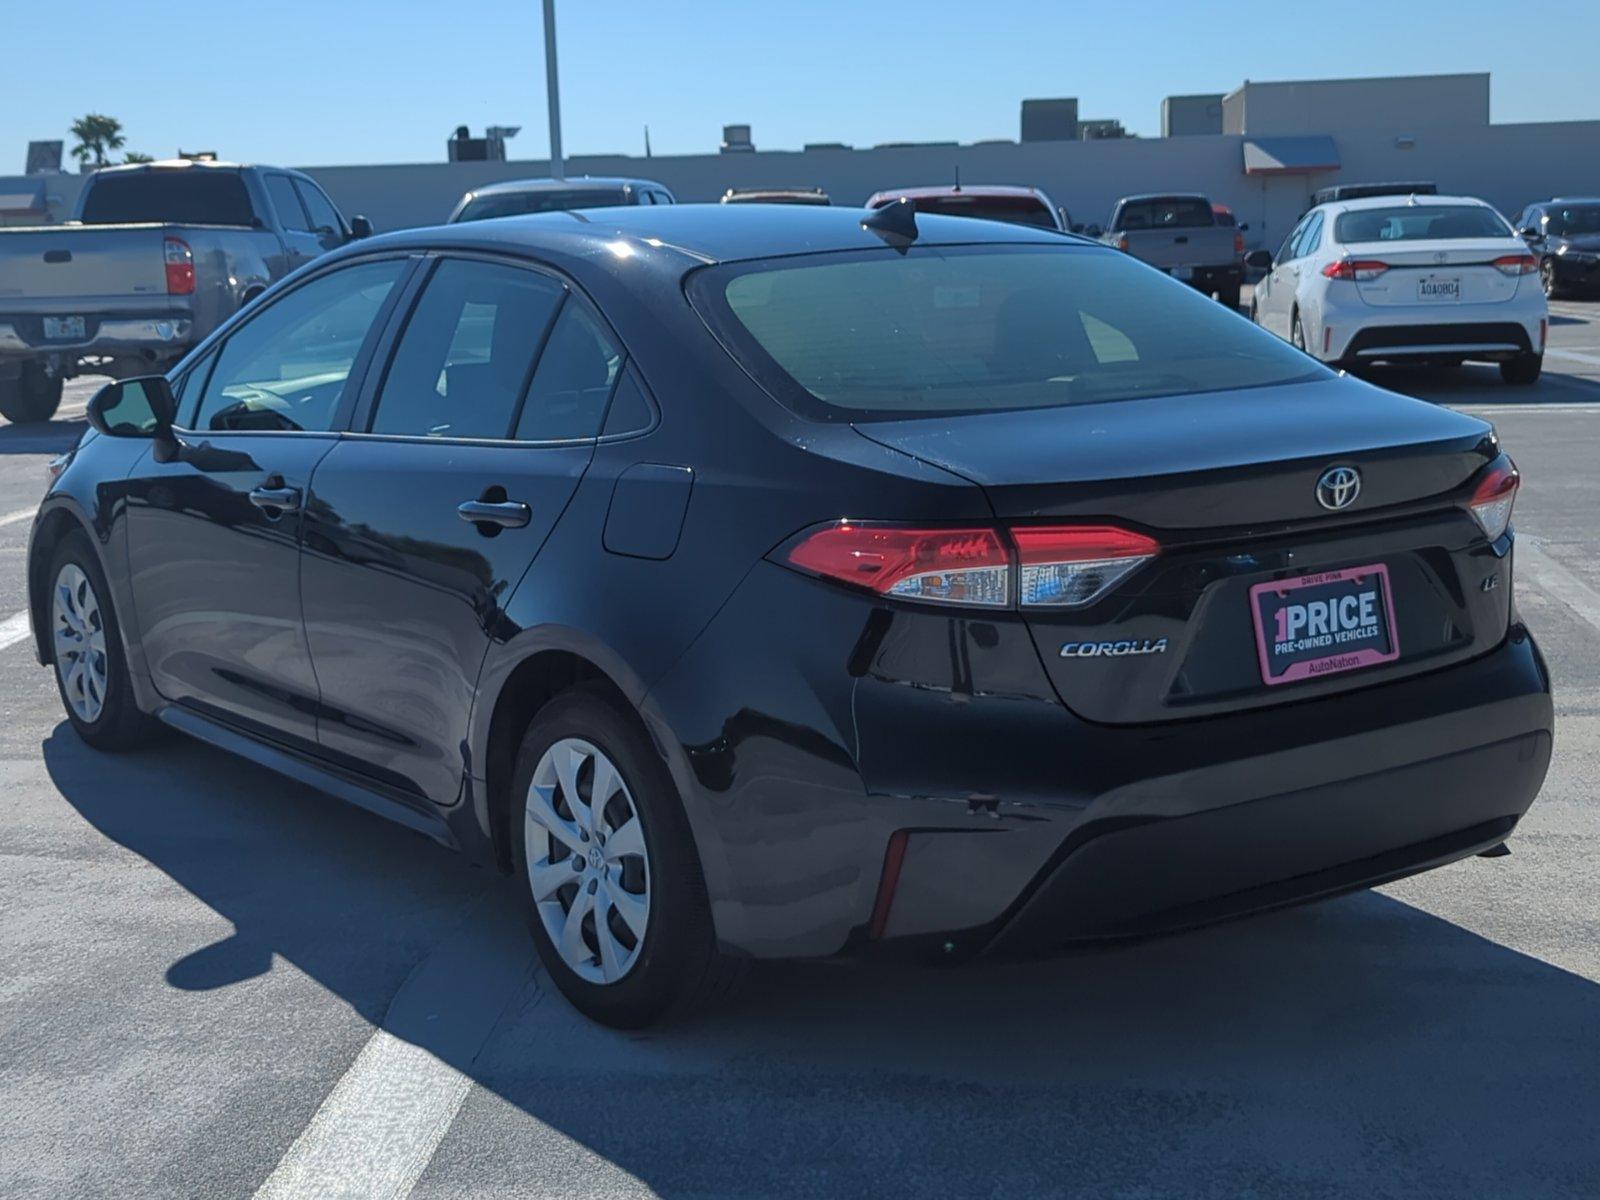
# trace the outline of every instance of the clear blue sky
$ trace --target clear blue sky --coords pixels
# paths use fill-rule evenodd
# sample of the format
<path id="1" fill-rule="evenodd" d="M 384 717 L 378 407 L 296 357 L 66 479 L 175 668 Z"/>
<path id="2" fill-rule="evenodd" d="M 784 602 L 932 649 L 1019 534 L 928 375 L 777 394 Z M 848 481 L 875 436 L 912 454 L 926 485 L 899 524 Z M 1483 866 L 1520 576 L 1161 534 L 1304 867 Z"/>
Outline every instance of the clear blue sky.
<path id="1" fill-rule="evenodd" d="M 640 153 L 647 122 L 656 154 L 714 152 L 723 122 L 750 122 L 758 149 L 797 149 L 806 141 L 878 142 L 1016 137 L 1022 97 L 1078 96 L 1083 117 L 1118 117 L 1135 133 L 1158 134 L 1160 99 L 1169 94 L 1230 90 L 1244 80 L 1488 70 L 1492 73 L 1492 119 L 1498 122 L 1600 118 L 1600 3 L 1554 0 L 1531 7 L 1474 0 L 1351 0 L 1334 5 L 1240 0 L 1232 5 L 1001 0 L 809 0 L 557 0 L 565 144 L 568 153 Z M 180 147 L 287 165 L 437 161 L 455 125 L 522 124 L 512 158 L 543 158 L 547 149 L 540 0 L 283 0 L 162 6 L 94 0 L 64 6 L 7 0 L 0 10 L 0 174 L 21 170 L 26 140 L 65 137 L 72 118 L 93 110 L 122 120 L 130 149 L 165 157 Z"/>

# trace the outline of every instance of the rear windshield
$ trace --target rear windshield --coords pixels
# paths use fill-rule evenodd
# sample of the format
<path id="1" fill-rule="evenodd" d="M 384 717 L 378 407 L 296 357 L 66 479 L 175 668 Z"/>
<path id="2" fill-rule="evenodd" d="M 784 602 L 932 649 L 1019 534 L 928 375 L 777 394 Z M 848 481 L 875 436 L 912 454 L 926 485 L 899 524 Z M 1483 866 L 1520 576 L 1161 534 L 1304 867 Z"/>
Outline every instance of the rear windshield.
<path id="1" fill-rule="evenodd" d="M 1279 384 L 1324 377 L 1327 371 L 1298 350 L 1189 288 L 1119 253 L 1087 247 L 971 246 L 888 249 L 732 264 L 695 273 L 690 283 L 692 300 L 724 343 L 784 403 L 807 417 L 830 420 L 884 419 L 1056 406 Z"/>
<path id="2" fill-rule="evenodd" d="M 1024 196 L 1017 197 L 949 195 L 915 198 L 913 203 L 917 211 L 944 215 L 965 216 L 1052 229 L 1059 228 L 1056 217 L 1047 206 L 1036 198 Z"/>
<path id="3" fill-rule="evenodd" d="M 543 191 L 492 193 L 478 196 L 471 200 L 455 219 L 460 222 L 545 212 L 621 205 L 626 201 L 620 189 L 588 189 L 569 191 Z"/>
<path id="4" fill-rule="evenodd" d="M 86 224 L 149 223 L 207 224 L 249 226 L 255 218 L 244 183 L 237 171 L 199 168 L 111 173 L 94 177 L 90 183 L 81 218 Z"/>
<path id="5" fill-rule="evenodd" d="M 1566 205 L 1550 210 L 1547 231 L 1551 234 L 1565 236 L 1600 233 L 1600 205 Z"/>
<path id="6" fill-rule="evenodd" d="M 1124 230 L 1206 227 L 1215 223 L 1213 210 L 1209 202 L 1200 198 L 1169 198 L 1128 202 L 1121 208 L 1117 229 Z"/>
<path id="7" fill-rule="evenodd" d="M 1495 211 L 1483 205 L 1402 205 L 1391 207 L 1364 209 L 1342 213 L 1336 218 L 1334 240 L 1344 244 L 1385 241 L 1403 241 L 1509 237 L 1512 232 Z"/>

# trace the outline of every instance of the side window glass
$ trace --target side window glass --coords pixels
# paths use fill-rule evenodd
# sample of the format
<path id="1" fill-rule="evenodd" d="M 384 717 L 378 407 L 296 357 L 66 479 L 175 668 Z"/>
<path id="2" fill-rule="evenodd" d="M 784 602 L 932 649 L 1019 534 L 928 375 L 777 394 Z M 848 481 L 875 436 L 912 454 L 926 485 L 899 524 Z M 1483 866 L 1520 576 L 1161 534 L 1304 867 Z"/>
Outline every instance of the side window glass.
<path id="1" fill-rule="evenodd" d="M 311 226 L 291 179 L 287 175 L 269 174 L 264 177 L 268 193 L 281 224 L 285 229 L 308 232 Z"/>
<path id="2" fill-rule="evenodd" d="M 502 264 L 462 260 L 444 260 L 435 271 L 407 323 L 386 376 L 370 428 L 372 432 L 414 436 L 506 438 L 539 346 L 564 291 L 560 283 L 532 271 Z"/>
<path id="3" fill-rule="evenodd" d="M 581 304 L 571 300 L 563 307 L 540 359 L 516 429 L 516 437 L 521 440 L 559 440 L 596 437 L 621 365 L 621 353 Z"/>
<path id="4" fill-rule="evenodd" d="M 342 226 L 338 213 L 330 201 L 318 188 L 303 181 L 295 180 L 294 187 L 299 194 L 310 217 L 312 228 L 317 231 L 342 232 Z"/>
<path id="5" fill-rule="evenodd" d="M 213 349 L 202 359 L 186 370 L 173 384 L 174 397 L 177 402 L 175 422 L 179 427 L 188 428 L 192 426 L 194 414 L 208 377 L 217 360 L 217 351 Z"/>
<path id="6" fill-rule="evenodd" d="M 346 267 L 307 283 L 254 314 L 228 336 L 205 388 L 192 429 L 222 431 L 258 430 L 329 431 L 353 365 L 373 323 L 394 285 L 409 265 L 408 260 L 392 259 Z"/>
<path id="7" fill-rule="evenodd" d="M 1316 251 L 1319 247 L 1324 220 L 1323 214 L 1319 212 L 1313 218 L 1296 249 L 1296 257 L 1305 257 Z"/>
<path id="8" fill-rule="evenodd" d="M 1288 236 L 1279 251 L 1275 259 L 1276 263 L 1283 263 L 1291 260 L 1296 257 L 1295 250 L 1296 245 L 1306 225 L 1306 220 L 1302 219 L 1294 228 Z"/>
<path id="9" fill-rule="evenodd" d="M 654 423 L 654 411 L 633 368 L 624 369 L 619 379 L 605 418 L 603 433 L 607 438 L 641 432 L 649 428 Z"/>

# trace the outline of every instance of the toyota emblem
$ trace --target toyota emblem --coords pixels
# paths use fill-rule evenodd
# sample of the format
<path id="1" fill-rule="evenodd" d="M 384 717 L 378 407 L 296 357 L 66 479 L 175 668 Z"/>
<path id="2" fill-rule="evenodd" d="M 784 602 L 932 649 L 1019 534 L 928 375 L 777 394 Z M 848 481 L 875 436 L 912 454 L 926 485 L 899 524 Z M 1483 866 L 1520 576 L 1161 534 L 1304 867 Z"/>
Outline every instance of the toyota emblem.
<path id="1" fill-rule="evenodd" d="M 1342 510 L 1350 506 L 1360 494 L 1361 479 L 1358 471 L 1350 467 L 1335 467 L 1327 470 L 1319 477 L 1315 490 L 1317 500 L 1323 508 L 1333 511 Z"/>

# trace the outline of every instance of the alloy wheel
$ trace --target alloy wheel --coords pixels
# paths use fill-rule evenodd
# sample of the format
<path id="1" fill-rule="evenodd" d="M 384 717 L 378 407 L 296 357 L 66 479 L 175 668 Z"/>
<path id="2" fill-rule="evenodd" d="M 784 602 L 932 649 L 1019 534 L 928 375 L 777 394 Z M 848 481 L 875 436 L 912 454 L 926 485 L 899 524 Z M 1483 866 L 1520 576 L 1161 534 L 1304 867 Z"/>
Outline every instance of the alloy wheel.
<path id="1" fill-rule="evenodd" d="M 1554 273 L 1553 263 L 1545 261 L 1540 264 L 1540 277 L 1542 289 L 1547 298 L 1554 298 L 1557 290 Z"/>
<path id="2" fill-rule="evenodd" d="M 529 883 L 541 923 L 564 963 L 582 979 L 595 984 L 615 984 L 635 965 L 645 944 L 651 905 L 651 869 L 640 813 L 625 779 L 610 758 L 596 746 L 580 738 L 562 738 L 546 750 L 535 767 L 526 800 L 525 845 Z"/>
<path id="3" fill-rule="evenodd" d="M 97 595 L 89 578 L 79 565 L 69 562 L 62 566 L 53 589 L 51 615 L 54 659 L 63 694 L 72 712 L 83 722 L 91 724 L 99 718 L 106 702 L 108 665 L 104 623 Z"/>

